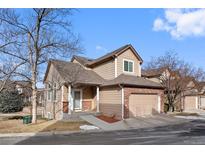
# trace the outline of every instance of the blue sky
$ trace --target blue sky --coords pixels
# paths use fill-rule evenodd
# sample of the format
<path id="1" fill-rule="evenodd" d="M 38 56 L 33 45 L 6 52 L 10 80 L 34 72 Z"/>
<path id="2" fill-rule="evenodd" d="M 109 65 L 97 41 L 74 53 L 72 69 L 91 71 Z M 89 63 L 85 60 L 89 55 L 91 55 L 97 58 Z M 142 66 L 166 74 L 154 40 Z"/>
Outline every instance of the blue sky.
<path id="1" fill-rule="evenodd" d="M 150 9 L 80 9 L 72 16 L 73 28 L 76 33 L 79 33 L 82 39 L 82 44 L 86 50 L 83 55 L 91 58 L 95 58 L 104 55 L 104 54 L 122 46 L 126 44 L 132 44 L 141 56 L 145 62 L 150 60 L 150 58 L 162 55 L 167 51 L 172 50 L 178 53 L 179 57 L 191 63 L 195 66 L 205 68 L 205 34 L 204 36 L 205 26 L 204 22 L 201 23 L 200 17 L 204 17 L 204 11 L 201 16 L 200 16 L 194 12 L 195 10 L 178 10 Z M 200 25 L 202 27 L 196 27 L 196 25 Z"/>

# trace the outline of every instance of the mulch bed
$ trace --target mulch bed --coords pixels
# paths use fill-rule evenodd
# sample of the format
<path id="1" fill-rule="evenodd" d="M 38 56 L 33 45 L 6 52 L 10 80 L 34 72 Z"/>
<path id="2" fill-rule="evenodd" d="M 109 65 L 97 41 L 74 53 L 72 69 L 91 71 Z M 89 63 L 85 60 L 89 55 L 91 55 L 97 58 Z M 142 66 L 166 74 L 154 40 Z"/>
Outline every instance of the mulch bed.
<path id="1" fill-rule="evenodd" d="M 98 115 L 100 116 L 95 116 L 98 118 L 106 122 L 111 123 L 117 122 L 121 120 L 117 120 L 113 115 L 112 117 L 103 115 Z"/>

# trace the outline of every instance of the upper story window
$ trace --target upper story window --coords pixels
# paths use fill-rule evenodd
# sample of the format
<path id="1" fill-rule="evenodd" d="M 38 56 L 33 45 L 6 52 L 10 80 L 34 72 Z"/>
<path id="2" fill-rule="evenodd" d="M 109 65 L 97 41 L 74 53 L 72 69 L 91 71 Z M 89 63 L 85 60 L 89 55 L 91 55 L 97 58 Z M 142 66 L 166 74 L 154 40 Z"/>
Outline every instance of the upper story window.
<path id="1" fill-rule="evenodd" d="M 48 100 L 51 100 L 52 94 L 52 89 L 50 84 L 48 84 L 47 87 L 47 91 L 48 97 L 47 95 Z"/>
<path id="2" fill-rule="evenodd" d="M 134 61 L 130 60 L 123 59 L 123 72 L 134 73 Z"/>
<path id="3" fill-rule="evenodd" d="M 23 93 L 23 89 L 19 87 L 18 86 L 17 90 L 19 94 L 22 94 Z"/>
<path id="4" fill-rule="evenodd" d="M 57 100 L 57 96 L 56 98 L 57 92 L 57 88 L 56 83 L 54 83 L 53 88 L 53 99 L 56 100 Z"/>

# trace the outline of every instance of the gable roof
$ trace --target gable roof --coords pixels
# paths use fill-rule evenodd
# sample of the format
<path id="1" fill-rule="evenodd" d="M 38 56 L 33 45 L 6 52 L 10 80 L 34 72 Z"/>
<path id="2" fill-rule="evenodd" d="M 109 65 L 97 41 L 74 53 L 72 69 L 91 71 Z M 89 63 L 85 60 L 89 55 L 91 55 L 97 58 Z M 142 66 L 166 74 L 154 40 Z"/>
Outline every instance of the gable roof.
<path id="1" fill-rule="evenodd" d="M 85 57 L 74 55 L 71 60 L 72 63 L 75 58 L 80 64 L 85 65 L 89 63 L 95 59 L 92 59 Z"/>
<path id="2" fill-rule="evenodd" d="M 133 53 L 137 58 L 140 61 L 141 65 L 143 61 L 142 59 L 134 48 L 131 44 L 127 44 L 129 45 L 125 45 L 111 52 L 110 52 L 103 56 L 96 59 L 91 59 L 84 57 L 77 56 L 73 56 L 72 60 L 71 60 L 72 62 L 74 58 L 75 59 L 83 65 L 86 66 L 91 67 L 98 64 L 102 63 L 113 58 L 114 57 L 118 56 L 119 55 L 125 51 L 130 48 Z"/>
<path id="3" fill-rule="evenodd" d="M 137 77 L 132 75 L 128 75 L 122 74 L 120 75 L 116 78 L 112 80 L 107 81 L 101 86 L 106 86 L 117 85 L 122 84 L 120 85 L 135 86 L 139 87 L 152 88 L 156 88 L 163 89 L 163 86 L 160 84 L 156 82 L 146 79 L 142 77 Z"/>
<path id="4" fill-rule="evenodd" d="M 47 72 L 44 78 L 44 82 L 45 81 L 47 74 L 49 70 L 50 65 L 53 64 L 53 65 L 56 69 L 61 77 L 65 83 L 85 84 L 95 85 L 106 86 L 117 85 L 121 84 L 122 85 L 135 86 L 139 87 L 156 88 L 163 89 L 162 85 L 158 83 L 151 81 L 142 77 L 137 77 L 135 76 L 122 74 L 120 75 L 116 78 L 112 80 L 106 80 L 99 76 L 98 74 L 91 70 L 84 69 L 80 64 L 76 63 L 69 62 L 57 60 L 50 60 L 49 63 L 47 70 Z"/>
<path id="5" fill-rule="evenodd" d="M 56 69 L 63 80 L 64 82 L 69 83 L 73 83 L 78 84 L 76 83 L 86 84 L 90 84 L 99 85 L 103 83 L 104 81 L 104 79 L 98 75 L 98 74 L 91 70 L 87 70 L 83 68 L 80 64 L 76 63 L 69 62 L 57 60 L 53 60 L 49 61 L 49 66 L 48 64 L 47 72 L 44 78 L 44 82 L 47 76 L 50 65 L 53 64 L 53 65 Z"/>
<path id="6" fill-rule="evenodd" d="M 199 92 L 203 92 L 202 91 L 205 86 L 205 81 L 201 82 L 196 82 L 196 86 L 199 91 Z"/>

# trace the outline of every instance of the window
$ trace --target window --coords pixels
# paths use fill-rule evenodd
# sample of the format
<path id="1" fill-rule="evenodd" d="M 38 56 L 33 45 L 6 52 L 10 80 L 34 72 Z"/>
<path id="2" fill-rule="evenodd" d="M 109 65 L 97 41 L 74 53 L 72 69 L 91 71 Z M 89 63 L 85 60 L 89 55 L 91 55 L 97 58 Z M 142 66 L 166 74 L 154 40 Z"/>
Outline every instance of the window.
<path id="1" fill-rule="evenodd" d="M 18 93 L 21 94 L 23 93 L 23 89 L 19 87 L 20 88 L 17 88 Z"/>
<path id="2" fill-rule="evenodd" d="M 51 100 L 52 95 L 51 97 L 52 94 L 52 91 L 51 86 L 49 83 L 47 87 L 48 93 L 48 100 Z"/>
<path id="3" fill-rule="evenodd" d="M 123 60 L 123 64 L 124 62 L 123 66 L 124 70 L 122 71 L 127 72 L 133 73 L 134 72 L 133 69 L 134 71 L 133 67 L 134 65 L 133 64 L 134 62 L 130 60 Z"/>
<path id="4" fill-rule="evenodd" d="M 56 83 L 54 83 L 53 88 L 53 99 L 56 100 Z"/>

